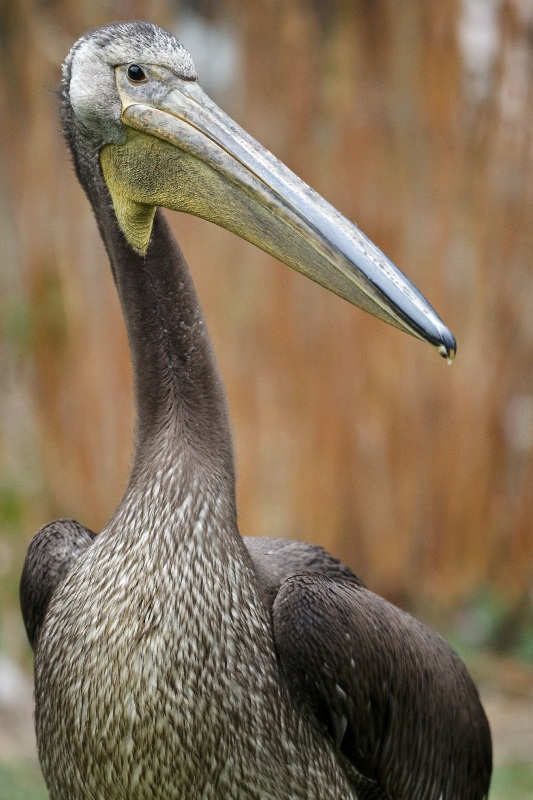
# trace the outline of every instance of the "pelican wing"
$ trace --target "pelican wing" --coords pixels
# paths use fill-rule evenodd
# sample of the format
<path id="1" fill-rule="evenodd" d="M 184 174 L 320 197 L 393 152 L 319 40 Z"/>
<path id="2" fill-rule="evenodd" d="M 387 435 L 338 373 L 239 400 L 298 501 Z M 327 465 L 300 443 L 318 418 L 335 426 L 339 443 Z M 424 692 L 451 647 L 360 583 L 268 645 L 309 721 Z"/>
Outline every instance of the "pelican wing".
<path id="1" fill-rule="evenodd" d="M 295 572 L 296 561 L 288 562 L 285 579 L 280 580 L 271 607 L 276 646 L 289 687 L 321 725 L 327 729 L 340 758 L 360 797 L 366 800 L 481 800 L 487 796 L 491 773 L 492 751 L 489 727 L 476 689 L 459 657 L 437 633 L 365 588 L 355 576 L 346 575 L 329 560 L 322 570 L 316 557 L 310 572 L 304 557 L 299 572 Z M 268 596 L 272 599 L 274 578 Z M 264 558 L 259 569 L 265 572 Z"/>

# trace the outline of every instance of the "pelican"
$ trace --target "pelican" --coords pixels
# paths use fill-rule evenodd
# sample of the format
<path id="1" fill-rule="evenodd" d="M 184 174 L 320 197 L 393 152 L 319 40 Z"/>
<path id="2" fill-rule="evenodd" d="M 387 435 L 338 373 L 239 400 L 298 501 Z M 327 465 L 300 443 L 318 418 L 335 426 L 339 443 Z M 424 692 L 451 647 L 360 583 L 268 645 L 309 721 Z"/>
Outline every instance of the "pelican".
<path id="1" fill-rule="evenodd" d="M 39 759 L 52 800 L 478 800 L 487 796 L 491 770 L 491 733 L 475 687 L 458 656 L 437 634 L 368 590 L 352 571 L 316 545 L 272 539 L 242 539 L 237 526 L 232 441 L 225 398 L 199 303 L 184 258 L 159 207 L 189 212 L 223 226 L 375 316 L 427 342 L 450 360 L 456 351 L 454 338 L 419 292 L 366 237 L 233 122 L 201 91 L 190 55 L 171 33 L 146 22 L 119 23 L 86 33 L 73 47 L 63 66 L 61 122 L 79 180 L 88 197 L 106 247 L 126 323 L 133 365 L 137 414 L 135 453 L 128 487 L 114 515 L 98 536 L 71 519 L 48 523 L 31 541 L 21 580 L 21 603 L 28 635 L 35 652 L 35 717 Z"/>

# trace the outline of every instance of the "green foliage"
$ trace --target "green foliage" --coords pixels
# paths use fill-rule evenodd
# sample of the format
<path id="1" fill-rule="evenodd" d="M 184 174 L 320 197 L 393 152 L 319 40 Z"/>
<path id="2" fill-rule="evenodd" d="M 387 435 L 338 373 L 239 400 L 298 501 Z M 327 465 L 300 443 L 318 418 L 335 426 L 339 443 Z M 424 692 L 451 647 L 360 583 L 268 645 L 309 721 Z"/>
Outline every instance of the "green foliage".
<path id="1" fill-rule="evenodd" d="M 533 605 L 529 597 L 525 596 L 521 601 L 511 601 L 495 589 L 488 587 L 474 595 L 456 620 L 451 638 L 459 651 L 463 652 L 473 647 L 479 649 L 507 655 L 527 661 L 533 662 Z"/>
<path id="2" fill-rule="evenodd" d="M 53 266 L 43 271 L 37 291 L 36 305 L 33 310 L 32 325 L 35 342 L 38 347 L 48 349 L 57 355 L 64 345 L 67 337 L 67 319 L 63 291 L 59 273 Z"/>
<path id="3" fill-rule="evenodd" d="M 7 483 L 0 483 L 0 523 L 5 534 L 6 529 L 19 531 L 22 525 L 24 509 L 24 504 L 26 499 L 16 487 L 6 482 Z"/>
<path id="4" fill-rule="evenodd" d="M 491 786 L 490 800 L 531 800 L 533 797 L 533 765 L 522 762 L 512 764 L 505 764 L 500 766 L 495 769 Z"/>
<path id="5" fill-rule="evenodd" d="M 41 772 L 37 764 L 30 762 L 19 762 L 15 764 L 9 764 L 4 762 L 0 762 L 0 800 L 47 800 L 48 795 Z"/>
<path id="6" fill-rule="evenodd" d="M 18 588 L 23 554 L 25 547 L 23 535 L 25 514 L 25 510 L 28 498 L 24 490 L 12 481 L 0 481 L 0 608 L 4 611 L 18 604 Z M 0 625 L 3 621 L 3 615 L 0 615 Z"/>
<path id="7" fill-rule="evenodd" d="M 31 329 L 30 308 L 26 299 L 19 295 L 14 295 L 5 300 L 0 307 L 0 329 L 2 336 L 2 342 L 10 344 L 19 351 L 23 355 L 28 353 L 30 349 L 31 336 L 30 333 Z"/>

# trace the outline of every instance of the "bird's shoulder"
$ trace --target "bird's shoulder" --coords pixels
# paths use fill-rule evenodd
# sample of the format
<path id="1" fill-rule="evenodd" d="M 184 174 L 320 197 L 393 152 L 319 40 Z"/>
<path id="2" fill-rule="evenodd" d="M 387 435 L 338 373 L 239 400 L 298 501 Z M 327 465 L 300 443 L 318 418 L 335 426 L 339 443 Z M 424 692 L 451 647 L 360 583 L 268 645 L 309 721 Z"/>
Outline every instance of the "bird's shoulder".
<path id="1" fill-rule="evenodd" d="M 283 583 L 289 578 L 302 573 L 319 574 L 360 586 L 364 585 L 360 578 L 346 565 L 320 546 L 301 541 L 266 537 L 243 537 L 252 561 L 260 589 L 270 610 Z"/>
<path id="2" fill-rule="evenodd" d="M 82 553 L 84 553 L 93 541 L 96 534 L 73 519 L 59 519 L 48 523 L 39 529 L 30 542 L 22 572 L 20 584 L 20 599 L 22 614 L 26 630 L 31 646 L 35 650 L 39 633 L 53 594 L 66 577 Z"/>

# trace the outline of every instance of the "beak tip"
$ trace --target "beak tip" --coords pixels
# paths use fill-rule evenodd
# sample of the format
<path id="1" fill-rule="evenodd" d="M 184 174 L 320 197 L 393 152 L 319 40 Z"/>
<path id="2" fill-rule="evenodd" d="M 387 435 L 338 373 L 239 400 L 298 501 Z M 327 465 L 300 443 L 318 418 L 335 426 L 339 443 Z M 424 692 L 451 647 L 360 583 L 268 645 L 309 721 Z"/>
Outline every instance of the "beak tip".
<path id="1" fill-rule="evenodd" d="M 451 332 L 447 328 L 443 327 L 441 331 L 441 343 L 436 347 L 440 355 L 447 360 L 448 364 L 452 364 L 455 358 L 457 350 L 457 346 L 455 338 Z"/>

